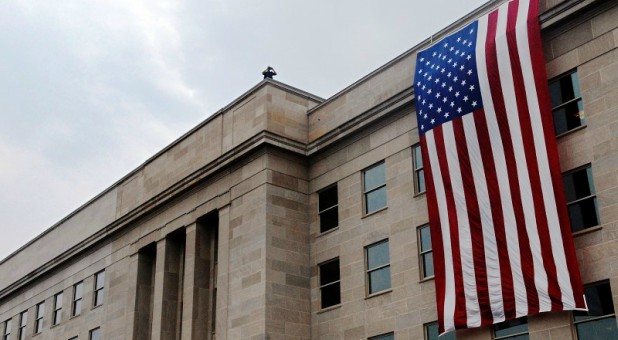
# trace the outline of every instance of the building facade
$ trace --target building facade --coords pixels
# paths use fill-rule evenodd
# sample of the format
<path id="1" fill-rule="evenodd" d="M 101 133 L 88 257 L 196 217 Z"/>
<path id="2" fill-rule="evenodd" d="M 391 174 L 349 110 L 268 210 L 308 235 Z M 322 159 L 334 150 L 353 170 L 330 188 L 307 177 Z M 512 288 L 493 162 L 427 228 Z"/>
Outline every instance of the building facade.
<path id="1" fill-rule="evenodd" d="M 267 78 L 0 263 L 0 336 L 4 339 L 294 339 L 436 339 L 437 319 L 430 235 L 412 85 L 416 52 L 504 2 L 492 1 L 326 100 Z M 529 338 L 534 339 L 618 339 L 615 311 L 618 306 L 618 2 L 611 0 L 542 0 L 540 17 L 556 132 L 577 255 L 591 315 L 567 312 L 535 315 L 506 324 L 450 333 L 444 338 L 475 339 Z"/>

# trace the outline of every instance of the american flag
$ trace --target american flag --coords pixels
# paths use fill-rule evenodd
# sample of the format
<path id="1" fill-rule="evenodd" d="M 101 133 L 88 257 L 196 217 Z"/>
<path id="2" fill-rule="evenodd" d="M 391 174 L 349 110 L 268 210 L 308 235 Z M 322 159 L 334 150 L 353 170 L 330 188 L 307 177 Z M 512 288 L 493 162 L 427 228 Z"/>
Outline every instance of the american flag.
<path id="1" fill-rule="evenodd" d="M 440 332 L 488 325 L 540 312 L 585 309 L 582 285 L 578 269 L 561 180 L 560 167 L 551 113 L 538 19 L 538 0 L 516 0 L 506 3 L 418 54 L 414 82 L 417 110 L 417 118 L 427 182 L 427 196 L 434 253 L 435 277 Z"/>

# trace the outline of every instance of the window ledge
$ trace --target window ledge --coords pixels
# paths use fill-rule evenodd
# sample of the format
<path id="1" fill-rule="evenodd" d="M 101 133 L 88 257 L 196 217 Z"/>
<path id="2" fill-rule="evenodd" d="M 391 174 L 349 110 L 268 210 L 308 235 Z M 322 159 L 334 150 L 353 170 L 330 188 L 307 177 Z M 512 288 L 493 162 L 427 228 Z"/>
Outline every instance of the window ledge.
<path id="1" fill-rule="evenodd" d="M 386 206 L 370 213 L 368 213 L 364 214 L 361 218 L 365 218 L 379 213 L 384 211 L 389 208 Z"/>
<path id="2" fill-rule="evenodd" d="M 80 315 L 81 317 L 81 313 L 79 314 L 77 314 L 70 317 L 69 320 L 71 320 L 79 317 Z"/>
<path id="3" fill-rule="evenodd" d="M 556 135 L 556 139 L 558 139 L 564 137 L 573 133 L 581 130 L 587 127 L 587 125 L 585 124 L 583 125 L 582 125 L 564 132 L 560 134 Z"/>
<path id="4" fill-rule="evenodd" d="M 375 293 L 369 294 L 369 295 L 365 297 L 365 300 L 373 298 L 379 296 L 387 294 L 392 292 L 392 288 L 389 288 Z"/>
<path id="5" fill-rule="evenodd" d="M 602 229 L 603 228 L 601 225 L 597 225 L 597 226 L 586 228 L 582 230 L 572 233 L 573 237 L 575 237 L 583 235 L 590 233 L 595 232 Z"/>
<path id="6" fill-rule="evenodd" d="M 337 309 L 341 308 L 341 304 L 336 304 L 338 305 L 329 306 L 331 307 L 324 308 L 318 311 L 317 314 L 321 314 L 324 313 Z"/>
<path id="7" fill-rule="evenodd" d="M 322 232 L 316 235 L 316 238 L 319 238 L 323 236 L 327 235 L 336 231 L 339 230 L 339 226 L 338 226 L 323 232 Z"/>
<path id="8" fill-rule="evenodd" d="M 425 191 L 416 193 L 416 191 L 413 196 L 414 198 L 422 196 L 426 194 L 426 189 Z"/>
<path id="9" fill-rule="evenodd" d="M 103 304 L 103 303 L 100 304 L 92 307 L 91 310 L 94 310 L 99 308 L 104 305 Z"/>
<path id="10" fill-rule="evenodd" d="M 418 281 L 420 283 L 422 283 L 430 281 L 434 281 L 435 279 L 435 275 L 434 275 L 427 277 L 423 278 Z"/>

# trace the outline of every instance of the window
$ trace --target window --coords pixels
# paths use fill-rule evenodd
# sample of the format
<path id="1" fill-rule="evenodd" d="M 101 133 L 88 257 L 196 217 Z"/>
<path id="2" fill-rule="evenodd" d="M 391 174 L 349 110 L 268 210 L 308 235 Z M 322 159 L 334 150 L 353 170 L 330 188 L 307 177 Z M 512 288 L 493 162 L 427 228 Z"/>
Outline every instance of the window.
<path id="1" fill-rule="evenodd" d="M 62 291 L 54 296 L 54 301 L 52 319 L 52 325 L 56 325 L 60 323 L 61 322 L 62 314 L 63 293 Z"/>
<path id="2" fill-rule="evenodd" d="M 426 189 L 425 182 L 425 177 L 423 165 L 421 149 L 420 144 L 416 144 L 418 145 L 413 146 L 413 164 L 414 172 L 415 190 L 415 194 L 425 193 Z"/>
<path id="3" fill-rule="evenodd" d="M 341 302 L 340 289 L 340 276 L 339 259 L 337 258 L 319 265 L 319 274 L 321 301 L 321 308 L 326 308 L 332 306 L 337 305 Z"/>
<path id="4" fill-rule="evenodd" d="M 43 326 L 43 320 L 45 308 L 45 304 L 46 303 L 42 302 L 36 305 L 35 323 L 34 334 L 37 334 L 42 332 Z"/>
<path id="5" fill-rule="evenodd" d="M 89 331 L 89 340 L 101 340 L 101 333 L 100 328 L 96 328 Z"/>
<path id="6" fill-rule="evenodd" d="M 94 300 L 94 307 L 98 306 L 102 304 L 104 299 L 104 289 L 105 275 L 105 271 L 101 271 L 95 274 Z"/>
<path id="7" fill-rule="evenodd" d="M 79 282 L 73 286 L 73 295 L 72 310 L 71 315 L 74 316 L 80 315 L 82 306 L 83 288 L 83 282 Z"/>
<path id="8" fill-rule="evenodd" d="M 12 323 L 12 319 L 9 319 L 4 322 L 4 327 L 2 340 L 8 340 L 11 333 Z"/>
<path id="9" fill-rule="evenodd" d="M 389 255 L 389 243 L 387 239 L 378 243 L 366 247 L 367 282 L 368 284 L 368 293 L 371 294 L 391 288 L 390 264 Z"/>
<path id="10" fill-rule="evenodd" d="M 525 340 L 529 339 L 528 330 L 527 317 L 520 317 L 520 318 L 499 323 L 494 325 L 494 335 L 496 340 L 500 339 L 519 340 Z"/>
<path id="11" fill-rule="evenodd" d="M 578 72 L 574 71 L 573 72 L 553 80 L 549 84 L 549 88 L 555 131 L 557 135 L 559 135 L 578 127 L 586 124 L 584 116 L 583 105 L 581 97 L 577 73 Z"/>
<path id="12" fill-rule="evenodd" d="M 18 340 L 24 340 L 26 337 L 26 333 L 25 329 L 27 324 L 27 311 L 23 311 L 25 312 L 20 313 L 20 320 L 18 332 Z"/>
<path id="13" fill-rule="evenodd" d="M 567 205 L 572 231 L 576 232 L 599 224 L 598 208 L 592 174 L 590 165 L 569 172 L 563 175 L 564 187 L 567 201 Z"/>
<path id="14" fill-rule="evenodd" d="M 363 183 L 364 193 L 365 213 L 368 214 L 383 208 L 386 207 L 387 201 L 386 192 L 385 169 L 385 165 L 383 161 L 363 171 Z"/>
<path id="15" fill-rule="evenodd" d="M 371 337 L 367 340 L 394 340 L 394 333 L 387 333 L 389 334 L 378 335 L 378 336 Z"/>
<path id="16" fill-rule="evenodd" d="M 613 305 L 612 294 L 609 282 L 606 281 L 584 286 L 584 291 L 589 312 L 583 312 L 577 311 L 573 312 L 575 327 L 578 335 L 578 339 L 614 339 L 618 338 L 618 333 L 614 307 Z"/>
<path id="17" fill-rule="evenodd" d="M 418 232 L 419 254 L 420 269 L 421 279 L 429 278 L 434 276 L 433 253 L 432 249 L 430 228 L 429 224 L 425 224 L 417 229 Z"/>
<path id="18" fill-rule="evenodd" d="M 320 232 L 322 233 L 335 228 L 338 226 L 338 198 L 337 185 L 334 185 L 320 192 L 319 193 L 319 201 L 318 205 L 320 225 Z"/>
<path id="19" fill-rule="evenodd" d="M 454 331 L 447 333 L 446 333 L 440 337 L 439 336 L 439 330 L 438 323 L 436 322 L 431 322 L 433 323 L 425 324 L 424 328 L 425 334 L 425 339 L 428 340 L 455 340 L 456 336 Z"/>

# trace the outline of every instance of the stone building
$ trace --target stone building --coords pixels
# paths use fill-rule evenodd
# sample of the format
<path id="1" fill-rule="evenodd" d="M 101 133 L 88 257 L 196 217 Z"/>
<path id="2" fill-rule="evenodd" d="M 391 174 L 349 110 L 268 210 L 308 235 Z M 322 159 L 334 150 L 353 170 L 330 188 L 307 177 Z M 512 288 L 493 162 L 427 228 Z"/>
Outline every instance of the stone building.
<path id="1" fill-rule="evenodd" d="M 504 1 L 490 2 L 326 100 L 269 78 L 264 80 L 0 263 L 0 338 L 7 339 L 435 339 L 437 319 L 430 238 L 422 166 L 420 162 L 412 85 L 416 52 Z M 618 297 L 618 2 L 613 0 L 542 0 L 540 17 L 558 143 L 578 258 L 592 317 L 568 312 L 536 315 L 512 323 L 457 332 L 457 339 L 497 339 L 520 333 L 519 339 L 594 339 L 602 335 L 618 337 L 615 313 Z"/>

